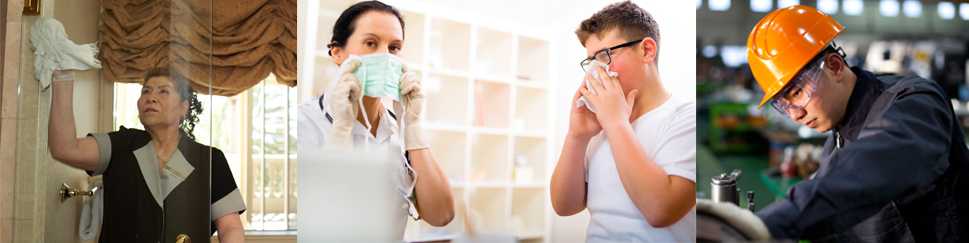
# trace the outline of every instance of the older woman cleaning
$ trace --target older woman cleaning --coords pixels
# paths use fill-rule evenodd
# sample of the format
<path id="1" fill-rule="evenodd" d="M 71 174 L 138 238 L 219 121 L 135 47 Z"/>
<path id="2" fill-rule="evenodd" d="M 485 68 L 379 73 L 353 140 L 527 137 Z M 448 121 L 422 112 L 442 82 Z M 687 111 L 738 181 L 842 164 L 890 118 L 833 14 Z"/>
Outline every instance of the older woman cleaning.
<path id="1" fill-rule="evenodd" d="M 53 71 L 53 90 L 48 135 L 48 146 L 53 158 L 73 167 L 85 170 L 92 175 L 103 175 L 104 187 L 104 213 L 99 242 L 175 242 L 208 241 L 214 229 L 219 232 L 220 242 L 243 242 L 243 230 L 240 215 L 246 208 L 223 153 L 218 149 L 197 143 L 192 135 L 201 106 L 187 80 L 177 73 L 166 68 L 147 71 L 137 104 L 139 117 L 146 130 L 124 128 L 108 133 L 93 133 L 81 138 L 76 137 L 73 107 L 73 71 Z"/>

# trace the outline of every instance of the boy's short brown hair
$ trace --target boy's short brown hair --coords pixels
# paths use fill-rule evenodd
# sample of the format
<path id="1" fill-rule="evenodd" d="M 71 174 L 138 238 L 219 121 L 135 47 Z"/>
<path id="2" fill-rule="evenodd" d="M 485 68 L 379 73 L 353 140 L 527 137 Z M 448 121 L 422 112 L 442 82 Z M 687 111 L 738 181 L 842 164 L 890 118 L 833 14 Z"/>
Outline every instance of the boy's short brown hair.
<path id="1" fill-rule="evenodd" d="M 593 34 L 600 38 L 612 29 L 618 29 L 621 36 L 625 37 L 629 41 L 636 39 L 641 39 L 647 37 L 654 39 L 658 46 L 660 41 L 660 37 L 658 25 L 654 18 L 645 10 L 641 8 L 637 5 L 627 0 L 622 2 L 610 4 L 587 19 L 581 22 L 580 26 L 575 32 L 581 44 L 584 46 L 587 39 Z"/>

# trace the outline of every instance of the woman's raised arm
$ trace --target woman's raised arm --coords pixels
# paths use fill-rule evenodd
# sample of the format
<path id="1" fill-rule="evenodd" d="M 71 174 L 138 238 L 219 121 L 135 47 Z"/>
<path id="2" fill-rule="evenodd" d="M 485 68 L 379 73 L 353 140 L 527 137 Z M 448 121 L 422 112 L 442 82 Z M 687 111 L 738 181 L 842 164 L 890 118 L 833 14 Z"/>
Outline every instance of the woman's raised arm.
<path id="1" fill-rule="evenodd" d="M 74 78 L 73 71 L 55 71 L 53 75 L 51 108 L 49 117 L 48 136 L 48 147 L 53 158 L 73 167 L 90 171 L 96 170 L 98 164 L 99 156 L 98 146 L 94 138 L 88 137 L 78 138 L 76 134 L 73 106 L 73 90 Z"/>

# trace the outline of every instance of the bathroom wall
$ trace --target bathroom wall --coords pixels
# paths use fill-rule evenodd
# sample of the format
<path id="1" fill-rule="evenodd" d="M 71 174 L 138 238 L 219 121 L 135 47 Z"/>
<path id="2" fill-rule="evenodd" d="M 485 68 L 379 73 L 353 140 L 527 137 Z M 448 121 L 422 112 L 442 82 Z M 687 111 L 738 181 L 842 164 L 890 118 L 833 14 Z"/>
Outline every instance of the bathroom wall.
<path id="1" fill-rule="evenodd" d="M 0 78 L 0 242 L 5 243 L 13 241 L 13 227 L 15 220 L 14 215 L 15 191 L 15 151 L 17 116 L 17 101 L 18 66 L 3 65 Z M 0 56 L 4 63 L 15 63 L 19 57 L 19 43 L 20 17 L 19 12 L 22 7 L 22 1 L 14 1 L 0 0 L 0 18 L 3 22 L 0 28 L 1 35 L 0 44 L 2 49 Z"/>
<path id="2" fill-rule="evenodd" d="M 60 187 L 60 183 L 68 183 L 78 188 L 87 188 L 87 175 L 81 170 L 70 167 L 51 159 L 47 150 L 47 123 L 50 108 L 50 89 L 40 93 L 38 117 L 41 121 L 36 123 L 41 125 L 38 129 L 38 162 L 44 162 L 47 166 L 47 183 L 41 193 L 47 197 L 46 206 L 46 217 L 45 238 L 47 242 L 78 242 L 78 233 L 79 210 L 82 198 L 71 199 L 61 202 L 57 193 L 45 193 Z M 99 71 L 95 70 L 76 72 L 74 99 L 74 110 L 77 135 L 82 136 L 92 132 L 105 132 L 109 130 L 99 128 L 98 124 L 107 123 L 109 127 L 111 123 L 110 115 L 105 120 L 100 114 L 111 112 L 111 107 L 100 106 L 98 102 L 104 99 L 112 100 L 111 94 L 102 92 L 102 87 L 106 86 L 110 89 L 110 83 L 101 81 Z M 58 0 L 46 2 L 53 3 L 53 17 L 62 22 L 70 39 L 77 43 L 88 43 L 97 41 L 97 30 L 100 7 L 100 0 Z"/>
<path id="3" fill-rule="evenodd" d="M 99 0 L 59 0 L 41 2 L 41 16 L 24 16 L 17 26 L 23 38 L 18 40 L 8 39 L 8 44 L 14 43 L 19 45 L 19 62 L 5 62 L 5 66 L 19 65 L 19 94 L 17 108 L 15 175 L 13 242 L 78 242 L 77 226 L 80 200 L 74 199 L 61 202 L 57 193 L 61 184 L 65 182 L 75 187 L 86 188 L 87 176 L 83 171 L 69 167 L 52 159 L 47 149 L 47 124 L 50 107 L 50 90 L 42 90 L 33 73 L 33 52 L 29 42 L 30 30 L 36 19 L 42 16 L 52 16 L 62 22 L 69 37 L 75 42 L 84 43 L 96 41 L 99 6 Z M 77 132 L 80 136 L 95 131 L 103 131 L 110 126 L 111 97 L 110 86 L 100 82 L 98 71 L 76 72 L 75 96 L 74 100 Z M 11 10 L 19 14 L 23 7 Z"/>

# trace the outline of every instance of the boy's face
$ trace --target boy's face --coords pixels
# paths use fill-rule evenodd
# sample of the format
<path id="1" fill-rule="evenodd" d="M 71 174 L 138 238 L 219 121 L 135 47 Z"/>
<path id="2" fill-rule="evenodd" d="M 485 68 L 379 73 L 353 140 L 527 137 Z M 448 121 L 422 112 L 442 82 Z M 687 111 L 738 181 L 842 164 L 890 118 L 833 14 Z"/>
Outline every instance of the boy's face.
<path id="1" fill-rule="evenodd" d="M 644 54 L 644 41 L 630 46 L 612 50 L 611 61 L 609 65 L 609 70 L 618 73 L 618 77 L 624 93 L 628 93 L 631 90 L 640 88 L 642 79 L 644 80 L 646 64 L 654 61 L 655 51 L 652 51 L 648 56 Z M 618 29 L 613 29 L 606 32 L 601 36 L 594 34 L 589 36 L 585 42 L 586 55 L 589 57 L 594 56 L 597 52 L 634 40 L 623 37 Z"/>

